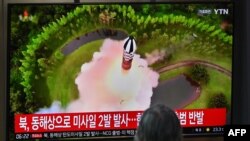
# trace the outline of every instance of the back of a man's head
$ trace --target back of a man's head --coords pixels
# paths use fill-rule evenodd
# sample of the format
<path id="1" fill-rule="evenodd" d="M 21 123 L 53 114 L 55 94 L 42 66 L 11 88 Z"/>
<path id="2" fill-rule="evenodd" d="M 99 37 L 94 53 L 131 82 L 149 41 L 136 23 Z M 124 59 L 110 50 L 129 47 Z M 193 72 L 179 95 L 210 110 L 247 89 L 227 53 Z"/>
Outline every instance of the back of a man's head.
<path id="1" fill-rule="evenodd" d="M 138 127 L 136 136 L 135 137 L 135 141 L 181 141 L 182 139 L 182 131 L 181 126 L 179 120 L 177 116 L 173 110 L 164 105 L 159 104 L 149 108 L 144 112 Z"/>

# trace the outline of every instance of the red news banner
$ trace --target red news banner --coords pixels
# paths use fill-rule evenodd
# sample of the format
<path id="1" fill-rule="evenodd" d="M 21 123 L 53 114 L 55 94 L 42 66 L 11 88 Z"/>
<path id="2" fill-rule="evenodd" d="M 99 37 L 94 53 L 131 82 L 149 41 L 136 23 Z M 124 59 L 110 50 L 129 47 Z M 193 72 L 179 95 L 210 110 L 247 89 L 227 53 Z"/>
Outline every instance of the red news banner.
<path id="1" fill-rule="evenodd" d="M 143 112 L 141 111 L 130 111 L 128 112 L 105 112 L 83 113 L 73 113 L 51 114 L 19 114 L 15 115 L 15 133 L 28 133 L 49 132 L 77 131 L 105 130 L 131 129 L 136 129 L 138 125 Z M 179 119 L 182 126 L 185 127 L 210 126 L 221 126 L 225 125 L 226 121 L 226 108 L 220 108 L 218 109 L 207 109 L 185 110 L 177 110 L 176 113 Z"/>

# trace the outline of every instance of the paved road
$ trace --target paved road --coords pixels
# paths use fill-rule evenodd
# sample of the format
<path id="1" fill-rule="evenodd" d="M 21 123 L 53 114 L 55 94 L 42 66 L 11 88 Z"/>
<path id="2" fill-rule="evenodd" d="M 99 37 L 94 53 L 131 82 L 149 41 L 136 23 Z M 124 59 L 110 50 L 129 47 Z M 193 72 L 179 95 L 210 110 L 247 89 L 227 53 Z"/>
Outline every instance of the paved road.
<path id="1" fill-rule="evenodd" d="M 198 64 L 206 66 L 217 70 L 231 77 L 232 73 L 232 72 L 216 64 L 211 63 L 206 61 L 200 60 L 190 60 L 186 61 L 182 61 L 171 65 L 165 66 L 161 68 L 156 70 L 158 73 L 162 73 L 168 71 L 182 67 L 189 66 L 196 64 Z"/>
<path id="2" fill-rule="evenodd" d="M 92 41 L 98 40 L 101 39 L 109 38 L 117 40 L 121 40 L 125 39 L 128 35 L 128 34 L 121 30 L 111 29 L 106 29 L 102 28 L 104 29 L 99 29 L 85 34 L 77 38 L 69 43 L 64 47 L 63 46 L 62 50 L 61 50 L 64 55 L 67 55 L 71 53 L 83 45 Z"/>

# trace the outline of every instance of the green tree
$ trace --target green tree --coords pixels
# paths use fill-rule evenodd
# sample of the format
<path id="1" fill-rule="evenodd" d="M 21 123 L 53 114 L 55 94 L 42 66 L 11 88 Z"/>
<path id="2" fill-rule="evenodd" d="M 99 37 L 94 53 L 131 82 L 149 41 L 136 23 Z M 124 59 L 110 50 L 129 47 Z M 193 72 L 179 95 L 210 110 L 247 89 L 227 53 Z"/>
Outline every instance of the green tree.
<path id="1" fill-rule="evenodd" d="M 150 10 L 150 6 L 151 5 L 147 4 L 142 6 L 142 10 L 143 14 L 147 15 L 148 13 L 149 15 Z"/>
<path id="2" fill-rule="evenodd" d="M 210 108 L 221 108 L 228 107 L 228 102 L 225 95 L 222 93 L 216 93 L 209 97 L 209 99 L 207 103 L 207 107 Z"/>
<path id="3" fill-rule="evenodd" d="M 55 58 L 58 60 L 60 60 L 64 58 L 64 55 L 60 52 L 62 51 L 58 50 L 55 52 Z"/>
<path id="4" fill-rule="evenodd" d="M 21 95 L 20 91 L 17 90 L 16 92 L 14 89 L 15 88 L 10 88 L 10 107 L 12 112 L 19 113 L 21 109 L 22 104 L 20 99 Z"/>
<path id="5" fill-rule="evenodd" d="M 209 79 L 209 75 L 205 67 L 199 64 L 195 64 L 191 69 L 190 72 L 192 79 L 196 81 L 201 84 L 201 83 L 203 84 L 207 84 L 210 78 Z"/>

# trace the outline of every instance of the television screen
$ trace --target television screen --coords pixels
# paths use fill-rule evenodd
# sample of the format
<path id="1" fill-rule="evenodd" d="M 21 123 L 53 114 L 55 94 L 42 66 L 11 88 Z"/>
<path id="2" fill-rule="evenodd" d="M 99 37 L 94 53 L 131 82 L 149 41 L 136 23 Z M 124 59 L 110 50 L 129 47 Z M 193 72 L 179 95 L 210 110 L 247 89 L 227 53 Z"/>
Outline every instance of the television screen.
<path id="1" fill-rule="evenodd" d="M 15 139 L 31 139 L 94 138 L 133 137 L 136 133 L 136 129 L 144 110 L 151 106 L 158 104 L 164 104 L 175 110 L 182 126 L 184 135 L 218 135 L 223 133 L 223 125 L 230 123 L 231 107 L 232 59 L 233 29 L 233 3 L 101 3 L 78 4 L 8 4 L 8 39 L 9 83 L 8 89 L 9 107 L 9 137 Z"/>

